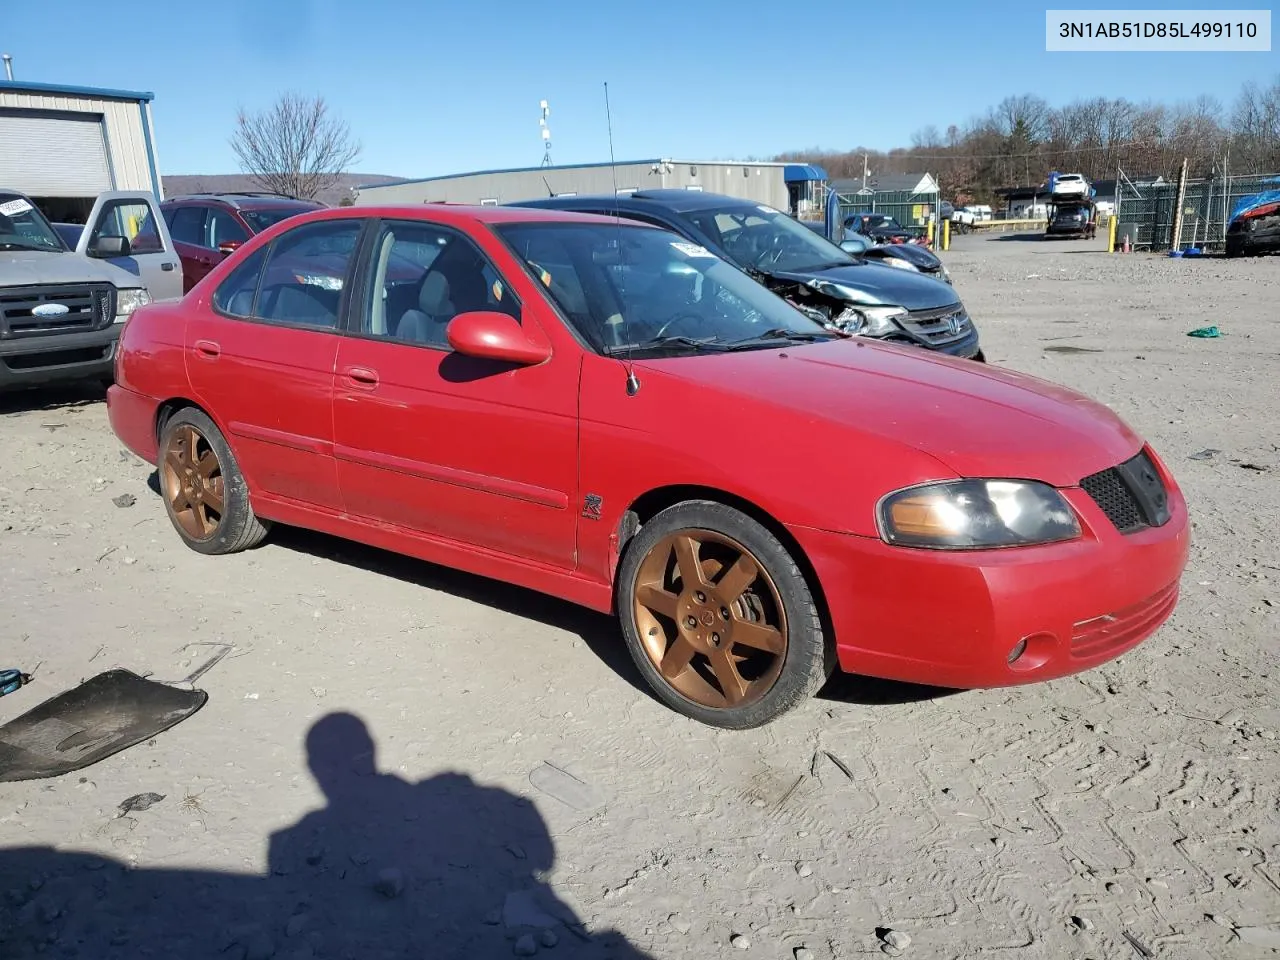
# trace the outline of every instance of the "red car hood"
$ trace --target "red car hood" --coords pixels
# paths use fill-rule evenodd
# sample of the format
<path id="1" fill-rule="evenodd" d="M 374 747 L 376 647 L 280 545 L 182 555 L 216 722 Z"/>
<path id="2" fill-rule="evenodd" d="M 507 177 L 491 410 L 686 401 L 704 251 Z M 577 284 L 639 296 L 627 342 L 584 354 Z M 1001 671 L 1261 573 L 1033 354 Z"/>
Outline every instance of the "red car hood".
<path id="1" fill-rule="evenodd" d="M 857 338 L 768 349 L 641 361 L 636 363 L 677 379 L 741 396 L 744 411 L 750 404 L 775 408 L 777 415 L 760 421 L 761 433 L 838 427 L 831 442 L 848 443 L 850 429 L 909 446 L 940 460 L 960 476 L 1036 479 L 1059 486 L 1075 486 L 1083 477 L 1126 460 L 1140 450 L 1143 440 L 1107 407 L 1080 394 L 1037 378 L 975 362 L 928 353 L 917 347 L 899 346 Z"/>

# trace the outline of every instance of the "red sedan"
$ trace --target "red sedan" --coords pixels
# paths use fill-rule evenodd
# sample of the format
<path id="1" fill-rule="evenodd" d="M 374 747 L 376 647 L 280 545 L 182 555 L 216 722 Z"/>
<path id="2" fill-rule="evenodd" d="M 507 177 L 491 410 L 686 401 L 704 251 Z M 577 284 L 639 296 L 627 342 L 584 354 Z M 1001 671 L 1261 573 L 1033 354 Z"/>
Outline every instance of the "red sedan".
<path id="1" fill-rule="evenodd" d="M 131 450 L 158 467 L 165 505 L 180 538 L 200 553 L 223 554 L 257 545 L 273 522 L 308 527 L 616 612 L 637 665 L 664 703 L 707 724 L 741 729 L 765 723 L 812 695 L 835 670 L 962 688 L 1028 683 L 1078 672 L 1114 658 L 1147 638 L 1173 611 L 1188 550 L 1188 510 L 1174 479 L 1150 447 L 1105 406 L 1027 375 L 827 331 L 731 266 L 669 232 L 634 222 L 532 209 L 431 205 L 408 208 L 341 208 L 297 216 L 254 237 L 177 303 L 142 308 L 126 324 L 108 402 L 112 429 Z"/>

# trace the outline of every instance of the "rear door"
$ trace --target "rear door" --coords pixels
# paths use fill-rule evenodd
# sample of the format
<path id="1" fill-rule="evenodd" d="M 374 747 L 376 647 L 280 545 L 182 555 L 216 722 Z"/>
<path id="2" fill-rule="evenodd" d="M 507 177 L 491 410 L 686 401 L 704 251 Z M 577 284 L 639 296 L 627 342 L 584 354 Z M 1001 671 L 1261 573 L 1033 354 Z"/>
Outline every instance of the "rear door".
<path id="1" fill-rule="evenodd" d="M 239 263 L 207 298 L 189 312 L 185 329 L 188 378 L 197 400 L 211 412 L 227 436 L 254 493 L 288 503 L 339 512 L 341 507 L 333 455 L 333 378 L 340 335 L 338 321 L 344 310 L 363 218 L 339 218 L 302 223 L 249 254 L 238 254 Z"/>
<path id="2" fill-rule="evenodd" d="M 77 244 L 76 253 L 87 256 L 100 237 L 124 237 L 129 243 L 128 255 L 104 259 L 138 278 L 138 285 L 146 288 L 155 302 L 180 300 L 184 292 L 179 257 L 154 195 L 141 191 L 108 191 L 99 195 Z"/>
<path id="3" fill-rule="evenodd" d="M 170 208 L 167 214 L 168 226 L 182 264 L 184 293 L 188 291 L 206 275 L 220 260 L 204 246 L 205 224 L 208 207 L 202 204 L 188 203 Z"/>

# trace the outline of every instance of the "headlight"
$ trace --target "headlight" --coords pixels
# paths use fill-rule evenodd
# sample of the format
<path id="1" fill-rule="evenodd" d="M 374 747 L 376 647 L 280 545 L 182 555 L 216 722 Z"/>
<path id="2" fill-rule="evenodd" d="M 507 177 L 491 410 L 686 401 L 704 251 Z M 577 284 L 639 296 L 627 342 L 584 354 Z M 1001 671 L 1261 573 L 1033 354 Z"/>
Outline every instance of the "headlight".
<path id="1" fill-rule="evenodd" d="M 945 549 L 976 549 L 1050 543 L 1077 538 L 1081 533 L 1076 515 L 1058 491 L 1045 484 L 1031 481 L 968 479 L 935 483 L 904 489 L 885 497 L 878 508 L 881 537 L 890 544 Z"/>
<path id="2" fill-rule="evenodd" d="M 910 262 L 898 257 L 891 256 L 880 258 L 878 262 L 894 267 L 918 272 L 918 268 Z"/>
<path id="3" fill-rule="evenodd" d="M 907 317 L 908 313 L 904 308 L 895 306 L 858 306 L 845 308 L 835 319 L 834 324 L 840 329 L 849 333 L 874 337 L 887 335 L 898 331 L 897 321 Z"/>
<path id="4" fill-rule="evenodd" d="M 152 298 L 147 290 L 142 288 L 126 288 L 117 290 L 116 307 L 114 322 L 120 323 L 124 321 L 139 308 L 151 302 Z"/>

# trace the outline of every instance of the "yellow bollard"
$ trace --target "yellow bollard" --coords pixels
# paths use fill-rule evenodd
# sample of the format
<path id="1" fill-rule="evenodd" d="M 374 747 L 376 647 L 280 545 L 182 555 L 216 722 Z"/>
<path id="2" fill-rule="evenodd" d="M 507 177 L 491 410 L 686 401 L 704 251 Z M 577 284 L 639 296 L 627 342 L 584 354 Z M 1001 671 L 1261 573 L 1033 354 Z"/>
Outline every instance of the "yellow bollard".
<path id="1" fill-rule="evenodd" d="M 935 234 L 935 223 L 931 218 L 927 225 L 927 234 L 926 239 L 928 244 L 932 246 Z"/>
<path id="2" fill-rule="evenodd" d="M 1117 218 L 1113 214 L 1108 219 L 1108 244 L 1107 253 L 1115 253 L 1117 230 Z"/>
<path id="3" fill-rule="evenodd" d="M 950 236 L 950 220 L 944 220 L 942 223 L 942 240 L 941 247 L 944 251 L 949 250 Z"/>

